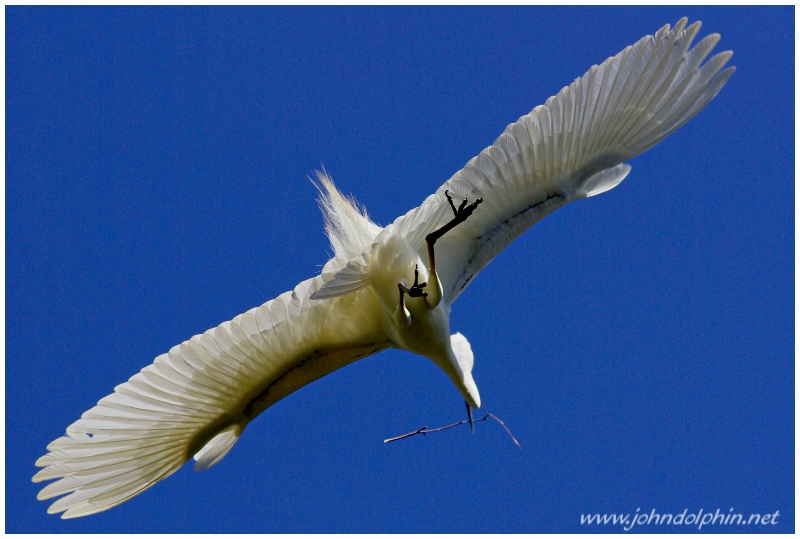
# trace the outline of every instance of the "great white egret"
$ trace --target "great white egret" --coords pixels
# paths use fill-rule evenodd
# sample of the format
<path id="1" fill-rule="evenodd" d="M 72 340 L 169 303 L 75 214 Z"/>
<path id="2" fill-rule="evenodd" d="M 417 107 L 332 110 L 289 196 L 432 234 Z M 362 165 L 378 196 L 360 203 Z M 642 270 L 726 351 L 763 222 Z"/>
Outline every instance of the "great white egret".
<path id="1" fill-rule="evenodd" d="M 681 19 L 672 30 L 667 25 L 589 71 L 546 102 L 507 127 L 501 136 L 417 207 L 383 228 L 371 222 L 366 213 L 340 194 L 326 174 L 318 174 L 326 230 L 335 254 L 316 277 L 301 282 L 295 289 L 172 348 L 105 397 L 47 447 L 49 452 L 35 463 L 42 468 L 32 479 L 36 482 L 58 479 L 38 492 L 41 500 L 59 497 L 47 510 L 68 519 L 107 510 L 138 494 L 169 475 L 194 456 L 196 470 L 203 470 L 222 460 L 253 418 L 281 399 L 309 383 L 359 359 L 388 348 L 400 348 L 429 358 L 445 372 L 471 409 L 482 405 L 472 373 L 473 355 L 469 342 L 461 333 L 450 334 L 449 319 L 451 305 L 483 267 L 529 226 L 571 201 L 600 194 L 618 185 L 631 170 L 625 161 L 649 149 L 693 117 L 712 100 L 734 72 L 734 67 L 723 69 L 733 53 L 722 52 L 703 62 L 720 39 L 713 33 L 689 48 L 701 26 Z"/>

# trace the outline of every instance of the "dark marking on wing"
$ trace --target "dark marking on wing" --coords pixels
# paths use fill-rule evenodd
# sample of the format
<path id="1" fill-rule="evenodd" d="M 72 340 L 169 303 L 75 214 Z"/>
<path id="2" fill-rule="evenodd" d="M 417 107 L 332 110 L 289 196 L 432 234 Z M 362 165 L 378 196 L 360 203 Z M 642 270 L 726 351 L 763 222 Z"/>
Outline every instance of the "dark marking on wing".
<path id="1" fill-rule="evenodd" d="M 509 218 L 493 227 L 490 231 L 475 238 L 473 241 L 480 243 L 483 238 L 490 238 L 495 235 L 495 231 L 504 226 L 508 225 L 515 219 L 555 199 L 565 199 L 564 194 L 555 194 L 549 196 L 545 199 L 533 204 L 511 216 Z M 465 280 L 462 276 L 463 282 L 457 291 L 462 292 L 482 268 L 478 268 L 477 271 L 472 271 Z M 471 268 L 474 260 L 482 250 L 479 247 L 467 261 L 466 267 Z"/>
<path id="2" fill-rule="evenodd" d="M 222 414 L 199 431 L 187 446 L 187 459 L 190 458 L 206 445 L 215 435 L 231 425 L 238 424 L 244 427 L 257 416 L 278 400 L 286 396 L 282 395 L 275 401 L 270 401 L 276 396 L 270 393 L 276 389 L 279 393 L 287 388 L 280 388 L 280 384 L 293 374 L 301 376 L 311 375 L 296 387 L 291 387 L 287 395 L 316 380 L 346 365 L 383 350 L 388 346 L 388 342 L 372 342 L 353 348 L 357 350 L 352 356 L 344 354 L 337 358 L 336 353 L 346 350 L 347 348 L 324 350 L 316 349 L 304 355 L 300 360 L 289 367 L 257 393 L 244 397 L 238 406 L 234 407 L 232 412 Z M 326 365 L 317 372 L 310 371 L 306 373 L 300 372 L 306 367 L 310 367 L 313 362 L 327 356 L 331 356 L 332 364 Z"/>

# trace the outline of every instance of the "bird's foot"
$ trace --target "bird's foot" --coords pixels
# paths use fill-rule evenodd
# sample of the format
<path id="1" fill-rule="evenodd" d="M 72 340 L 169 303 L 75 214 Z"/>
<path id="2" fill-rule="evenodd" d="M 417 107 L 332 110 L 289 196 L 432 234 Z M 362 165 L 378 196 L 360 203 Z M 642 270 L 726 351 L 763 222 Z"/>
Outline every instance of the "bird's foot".
<path id="1" fill-rule="evenodd" d="M 473 213 L 477 206 L 483 202 L 482 198 L 478 198 L 473 202 L 469 204 L 467 199 L 464 199 L 458 207 L 456 207 L 448 191 L 445 191 L 445 195 L 454 214 L 453 219 L 438 229 L 430 233 L 426 238 L 430 252 L 436 241 L 459 224 L 465 222 L 469 216 Z"/>
<path id="2" fill-rule="evenodd" d="M 414 283 L 410 288 L 403 282 L 399 283 L 398 285 L 401 291 L 407 294 L 411 297 L 424 297 L 428 296 L 428 293 L 422 290 L 428 285 L 425 282 L 421 283 L 418 282 L 418 266 L 415 265 L 415 278 Z"/>
<path id="3" fill-rule="evenodd" d="M 447 190 L 445 194 L 454 214 L 454 220 L 459 222 L 464 222 L 473 212 L 479 204 L 483 202 L 482 198 L 478 198 L 471 204 L 467 205 L 468 200 L 465 198 L 457 209 Z"/>

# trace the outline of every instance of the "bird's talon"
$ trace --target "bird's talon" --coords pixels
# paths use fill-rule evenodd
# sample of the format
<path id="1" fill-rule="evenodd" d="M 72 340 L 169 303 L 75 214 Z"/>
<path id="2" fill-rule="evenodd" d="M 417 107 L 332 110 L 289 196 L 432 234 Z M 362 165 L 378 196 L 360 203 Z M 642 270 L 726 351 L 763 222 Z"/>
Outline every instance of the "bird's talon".
<path id="1" fill-rule="evenodd" d="M 447 189 L 445 192 L 445 195 L 455 215 L 456 213 L 457 215 L 457 210 L 453 202 L 452 197 L 450 197 L 449 192 Z"/>
<path id="2" fill-rule="evenodd" d="M 422 287 L 418 286 L 415 286 L 410 288 L 408 292 L 407 292 L 410 297 L 426 297 L 429 293 L 422 291 Z"/>
<path id="3" fill-rule="evenodd" d="M 409 297 L 427 297 L 428 293 L 421 290 L 427 286 L 427 282 L 420 283 L 418 282 L 419 276 L 418 270 L 418 266 L 415 265 L 415 278 L 413 286 L 409 288 L 402 281 L 399 285 Z"/>
<path id="4" fill-rule="evenodd" d="M 454 214 L 454 222 L 459 223 L 465 221 L 472 213 L 479 204 L 483 202 L 482 198 L 478 198 L 472 203 L 468 205 L 468 199 L 465 198 L 458 207 L 456 207 L 451 196 L 449 195 L 449 191 L 445 190 L 445 194 Z"/>

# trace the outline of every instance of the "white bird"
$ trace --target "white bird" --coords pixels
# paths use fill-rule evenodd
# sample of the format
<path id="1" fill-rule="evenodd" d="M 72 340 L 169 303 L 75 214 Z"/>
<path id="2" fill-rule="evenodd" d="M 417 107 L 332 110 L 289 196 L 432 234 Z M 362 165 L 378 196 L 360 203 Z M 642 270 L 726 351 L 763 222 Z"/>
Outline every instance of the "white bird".
<path id="1" fill-rule="evenodd" d="M 480 408 L 481 398 L 472 375 L 473 355 L 469 342 L 461 333 L 450 334 L 449 317 L 453 302 L 486 264 L 530 226 L 569 202 L 602 193 L 618 185 L 631 170 L 623 162 L 653 147 L 704 108 L 726 83 L 736 68 L 723 69 L 733 53 L 718 53 L 701 65 L 720 39 L 713 33 L 689 48 L 701 25 L 681 19 L 673 30 L 667 25 L 597 66 L 510 126 L 496 140 L 417 207 L 382 229 L 337 190 L 326 174 L 318 173 L 326 230 L 335 254 L 316 277 L 301 282 L 295 289 L 172 348 L 101 400 L 46 448 L 50 451 L 35 463 L 42 468 L 32 479 L 36 482 L 59 479 L 40 490 L 38 500 L 60 497 L 47 510 L 68 519 L 107 510 L 144 491 L 194 457 L 196 470 L 203 470 L 217 463 L 230 451 L 249 423 L 266 409 L 303 386 L 353 362 L 387 348 L 399 348 L 427 357 L 446 373 L 470 408 Z"/>

